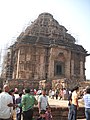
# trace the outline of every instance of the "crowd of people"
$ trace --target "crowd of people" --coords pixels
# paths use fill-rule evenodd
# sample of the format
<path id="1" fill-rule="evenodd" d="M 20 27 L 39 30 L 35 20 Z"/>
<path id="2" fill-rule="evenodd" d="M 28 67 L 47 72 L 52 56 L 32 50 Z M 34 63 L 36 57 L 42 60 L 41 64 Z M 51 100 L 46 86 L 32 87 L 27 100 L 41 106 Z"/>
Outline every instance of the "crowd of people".
<path id="1" fill-rule="evenodd" d="M 1 88 L 0 91 L 0 120 L 14 120 L 14 113 L 16 113 L 16 119 L 19 120 L 23 119 L 24 120 L 53 120 L 53 118 L 51 112 L 51 108 L 48 101 L 48 97 L 46 93 L 46 89 L 42 89 L 39 94 L 38 99 L 33 95 L 31 94 L 30 93 L 30 89 L 28 88 L 26 88 L 21 92 L 17 94 L 19 95 L 16 99 L 14 94 L 15 92 L 15 90 L 9 88 L 9 87 L 6 83 L 3 87 L 3 91 Z M 68 107 L 69 111 L 68 114 L 68 120 L 76 120 L 77 118 L 77 111 L 79 107 L 78 100 L 79 96 L 78 95 L 78 91 L 80 94 L 79 87 L 77 86 L 75 86 L 72 90 L 68 92 Z M 90 87 L 88 86 L 83 92 L 82 98 L 84 102 L 85 106 L 85 110 L 86 120 L 90 120 Z M 61 89 L 60 91 L 56 90 L 50 90 L 48 94 L 53 100 L 55 96 L 56 98 L 57 100 L 58 98 L 58 97 L 63 100 L 63 96 L 64 96 L 64 98 L 67 93 L 66 89 Z M 37 105 L 38 107 L 38 109 L 39 117 L 34 119 L 33 116 L 34 109 L 34 105 Z M 35 89 L 34 95 L 35 94 L 36 95 L 38 92 L 37 93 Z"/>
<path id="2" fill-rule="evenodd" d="M 49 93 L 49 97 L 52 99 L 56 98 L 57 99 L 62 100 L 66 100 L 68 97 L 68 90 L 67 92 L 66 88 L 62 88 L 60 89 L 53 89 L 51 90 L 50 88 Z"/>
<path id="3" fill-rule="evenodd" d="M 79 106 L 78 99 L 81 98 L 84 104 L 85 108 L 85 112 L 86 120 L 90 120 L 90 86 L 87 86 L 86 89 L 85 89 L 81 91 L 83 92 L 79 91 L 79 87 L 77 86 L 75 86 L 71 91 L 70 95 L 69 93 L 68 101 L 69 101 L 68 105 L 69 111 L 68 116 L 68 120 L 77 120 L 77 111 L 79 108 Z M 80 98 L 78 93 L 81 93 L 81 97 Z"/>
<path id="4" fill-rule="evenodd" d="M 33 120 L 34 105 L 38 105 L 39 115 L 39 117 L 35 120 L 52 120 L 51 109 L 48 102 L 48 98 L 46 94 L 46 89 L 42 89 L 42 93 L 38 98 L 38 102 L 34 95 L 32 95 L 30 94 L 30 90 L 29 88 L 25 88 L 23 91 L 23 93 L 21 92 L 19 93 L 19 97 L 15 98 L 14 92 L 16 92 L 12 89 L 9 89 L 9 87 L 7 84 L 3 86 L 3 90 L 0 90 L 0 120 L 14 120 L 14 116 L 15 114 L 13 113 L 16 113 L 16 119 L 19 120 L 23 119 L 24 120 Z"/>

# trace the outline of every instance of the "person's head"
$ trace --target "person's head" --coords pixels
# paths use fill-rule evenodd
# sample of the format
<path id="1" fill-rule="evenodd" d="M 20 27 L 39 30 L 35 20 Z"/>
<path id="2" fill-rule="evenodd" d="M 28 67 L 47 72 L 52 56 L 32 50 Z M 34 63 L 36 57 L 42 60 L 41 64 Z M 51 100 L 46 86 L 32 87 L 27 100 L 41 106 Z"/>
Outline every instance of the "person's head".
<path id="1" fill-rule="evenodd" d="M 71 94 L 74 90 L 74 89 L 73 87 L 71 90 Z"/>
<path id="2" fill-rule="evenodd" d="M 9 87 L 6 83 L 3 87 L 4 92 L 9 92 Z"/>
<path id="3" fill-rule="evenodd" d="M 22 97 L 22 92 L 20 92 L 19 95 L 19 97 Z"/>
<path id="4" fill-rule="evenodd" d="M 14 90 L 16 95 L 17 93 L 18 95 L 18 88 L 16 88 Z"/>
<path id="5" fill-rule="evenodd" d="M 46 107 L 46 111 L 51 112 L 51 108 L 52 107 L 48 106 Z"/>
<path id="6" fill-rule="evenodd" d="M 42 94 L 45 95 L 46 95 L 46 89 L 44 89 L 46 88 L 42 89 Z"/>
<path id="7" fill-rule="evenodd" d="M 89 94 L 90 94 L 90 88 L 89 86 L 86 90 L 86 93 Z"/>
<path id="8" fill-rule="evenodd" d="M 45 110 L 41 110 L 40 112 L 40 116 L 43 118 L 45 118 L 45 113 L 46 111 Z"/>
<path id="9" fill-rule="evenodd" d="M 25 94 L 25 89 L 23 89 L 23 94 Z"/>
<path id="10" fill-rule="evenodd" d="M 30 93 L 30 89 L 28 88 L 26 88 L 25 91 L 25 93 Z"/>
<path id="11" fill-rule="evenodd" d="M 75 86 L 73 90 L 74 91 L 78 92 L 79 90 L 79 86 Z"/>

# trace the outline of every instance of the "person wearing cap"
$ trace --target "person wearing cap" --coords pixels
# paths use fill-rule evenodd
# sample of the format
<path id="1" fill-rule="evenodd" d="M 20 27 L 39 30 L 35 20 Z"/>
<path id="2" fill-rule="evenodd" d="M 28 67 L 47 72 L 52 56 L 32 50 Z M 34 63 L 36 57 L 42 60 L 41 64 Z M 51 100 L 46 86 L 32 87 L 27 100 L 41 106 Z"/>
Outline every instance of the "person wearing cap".
<path id="1" fill-rule="evenodd" d="M 3 91 L 0 95 L 0 120 L 11 120 L 11 118 L 13 114 L 13 107 L 9 107 L 8 104 L 12 104 L 13 106 L 13 100 L 11 95 L 9 95 L 8 91 L 9 93 L 9 87 L 6 83 L 3 87 Z"/>
<path id="2" fill-rule="evenodd" d="M 36 98 L 32 95 L 30 93 L 30 89 L 26 88 L 25 91 L 25 95 L 22 96 L 22 99 L 20 104 L 18 104 L 18 107 L 22 107 L 23 116 L 23 120 L 32 120 L 33 116 L 33 108 L 35 104 L 36 106 L 38 102 L 37 102 Z"/>
<path id="3" fill-rule="evenodd" d="M 47 94 L 46 96 L 46 89 L 44 89 L 43 88 L 42 93 L 39 97 L 38 102 L 39 113 L 41 110 L 45 110 L 46 112 L 46 107 L 49 106 Z"/>

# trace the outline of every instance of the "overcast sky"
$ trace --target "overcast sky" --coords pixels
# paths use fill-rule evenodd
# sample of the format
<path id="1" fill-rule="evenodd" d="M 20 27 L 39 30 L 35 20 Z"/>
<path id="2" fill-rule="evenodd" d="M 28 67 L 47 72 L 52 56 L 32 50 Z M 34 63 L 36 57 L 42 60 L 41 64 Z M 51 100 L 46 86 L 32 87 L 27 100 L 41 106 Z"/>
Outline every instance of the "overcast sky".
<path id="1" fill-rule="evenodd" d="M 36 19 L 37 19 L 38 15 L 44 12 L 47 12 L 52 14 L 53 16 L 59 23 L 60 24 L 66 27 L 71 34 L 75 37 L 77 42 L 76 43 L 81 45 L 90 53 L 90 14 L 90 0 L 0 0 L 0 50 L 4 51 L 7 47 L 15 41 L 17 37 L 26 27 L 29 24 Z M 90 79 L 90 57 L 89 55 L 86 59 L 86 78 L 89 79 Z"/>

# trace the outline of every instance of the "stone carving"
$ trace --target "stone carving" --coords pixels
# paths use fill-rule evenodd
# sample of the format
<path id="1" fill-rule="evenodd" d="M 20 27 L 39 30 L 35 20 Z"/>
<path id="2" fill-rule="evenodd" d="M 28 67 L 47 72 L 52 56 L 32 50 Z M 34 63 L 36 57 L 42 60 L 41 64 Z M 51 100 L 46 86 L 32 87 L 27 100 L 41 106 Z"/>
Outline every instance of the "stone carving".
<path id="1" fill-rule="evenodd" d="M 27 28 L 24 33 L 21 33 L 19 37 L 18 36 L 18 40 L 20 38 L 22 38 L 22 36 L 40 36 L 52 38 L 59 39 L 61 38 L 63 40 L 68 39 L 68 41 L 73 42 L 75 42 L 75 38 L 71 36 L 71 35 L 67 33 L 67 29 L 63 26 L 58 23 L 53 17 L 51 14 L 47 13 L 44 13 L 40 14 L 38 18 L 29 26 Z"/>

